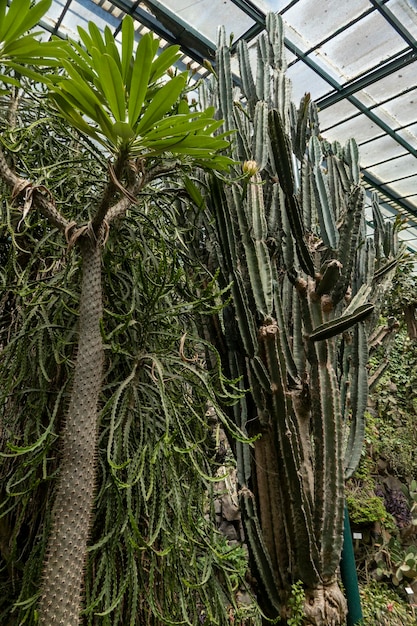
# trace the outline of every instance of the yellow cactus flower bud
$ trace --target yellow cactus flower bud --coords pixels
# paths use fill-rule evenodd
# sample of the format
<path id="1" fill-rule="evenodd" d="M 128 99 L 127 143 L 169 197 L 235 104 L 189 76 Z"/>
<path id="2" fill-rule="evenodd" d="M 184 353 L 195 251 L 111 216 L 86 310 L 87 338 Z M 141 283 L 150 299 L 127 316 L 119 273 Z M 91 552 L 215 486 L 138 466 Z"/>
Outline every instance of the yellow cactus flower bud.
<path id="1" fill-rule="evenodd" d="M 252 160 L 250 160 L 244 162 L 242 167 L 243 171 L 243 173 L 249 177 L 253 176 L 259 171 L 259 167 L 256 161 Z"/>

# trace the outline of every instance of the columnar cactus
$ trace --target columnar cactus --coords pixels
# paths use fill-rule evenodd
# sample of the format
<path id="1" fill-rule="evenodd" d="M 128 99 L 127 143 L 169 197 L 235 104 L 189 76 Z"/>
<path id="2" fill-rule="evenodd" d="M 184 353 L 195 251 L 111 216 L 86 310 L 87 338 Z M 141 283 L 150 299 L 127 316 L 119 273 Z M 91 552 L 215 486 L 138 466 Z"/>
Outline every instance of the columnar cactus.
<path id="1" fill-rule="evenodd" d="M 257 76 L 253 77 L 246 43 L 240 40 L 237 49 L 242 89 L 234 88 L 230 68 L 231 53 L 221 32 L 215 77 L 203 95 L 203 102 L 215 96 L 226 130 L 237 129 L 233 145 L 233 158 L 242 166 L 233 185 L 216 176 L 205 178 L 206 202 L 203 214 L 209 270 L 217 270 L 223 285 L 231 284 L 231 300 L 224 308 L 222 318 L 212 325 L 211 341 L 217 346 L 227 372 L 250 392 L 232 409 L 236 424 L 256 439 L 251 450 L 237 441 L 236 448 L 242 514 L 253 567 L 258 580 L 260 605 L 269 618 L 287 617 L 287 600 L 292 584 L 301 578 L 306 590 L 305 612 L 308 624 L 344 624 L 346 603 L 336 579 L 343 537 L 344 480 L 354 469 L 360 456 L 367 391 L 367 320 L 372 316 L 379 291 L 395 267 L 395 234 L 385 226 L 375 197 L 373 201 L 375 238 L 367 237 L 364 216 L 365 193 L 361 184 L 357 145 L 352 139 L 344 147 L 320 137 L 317 110 L 306 93 L 298 109 L 291 102 L 289 81 L 285 75 L 282 23 L 277 15 L 270 14 L 257 46 Z"/>

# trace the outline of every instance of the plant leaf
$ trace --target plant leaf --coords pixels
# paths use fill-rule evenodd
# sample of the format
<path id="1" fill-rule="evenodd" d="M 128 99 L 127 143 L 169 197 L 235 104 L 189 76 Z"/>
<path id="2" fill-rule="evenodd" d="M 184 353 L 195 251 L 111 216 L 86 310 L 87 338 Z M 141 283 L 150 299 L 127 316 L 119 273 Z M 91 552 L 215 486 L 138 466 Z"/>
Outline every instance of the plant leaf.
<path id="1" fill-rule="evenodd" d="M 94 46 L 94 45 L 93 41 L 91 37 L 87 31 L 80 26 L 77 27 L 77 28 L 79 36 L 86 49 L 89 54 Z"/>
<path id="2" fill-rule="evenodd" d="M 152 62 L 154 55 L 154 48 L 152 35 L 149 33 L 142 37 L 137 48 L 135 59 L 133 66 L 131 78 L 131 86 L 129 95 L 128 110 L 128 119 L 131 126 L 135 125 L 139 117 L 147 91 Z"/>
<path id="3" fill-rule="evenodd" d="M 173 78 L 162 87 L 158 91 L 150 103 L 139 123 L 137 129 L 137 134 L 145 134 L 156 122 L 162 118 L 164 114 L 168 112 L 171 107 L 178 98 L 185 85 L 185 78 L 182 74 Z"/>
<path id="4" fill-rule="evenodd" d="M 92 43 L 92 47 L 96 47 L 102 54 L 106 53 L 106 46 L 104 42 L 100 31 L 97 25 L 91 20 L 88 25 L 90 35 Z M 91 54 L 91 50 L 90 51 Z"/>
<path id="5" fill-rule="evenodd" d="M 75 101 L 78 102 L 78 107 L 82 113 L 95 119 L 94 116 L 95 107 L 97 104 L 101 107 L 101 103 L 96 92 L 93 89 L 71 65 L 65 61 L 62 62 L 70 77 L 62 80 L 55 86 L 55 90 L 63 89 L 74 97 Z"/>
<path id="6" fill-rule="evenodd" d="M 42 0 L 32 7 L 30 5 L 30 0 L 13 0 L 10 5 L 6 14 L 4 5 L 0 13 L 1 18 L 0 25 L 0 40 L 7 44 L 13 42 L 37 24 L 41 18 L 51 5 L 51 0 Z M 33 34 L 30 36 L 33 38 Z"/>
<path id="7" fill-rule="evenodd" d="M 94 72 L 92 65 L 92 59 L 91 55 L 86 52 L 82 46 L 75 41 L 71 40 L 69 45 L 67 49 L 67 56 L 69 56 L 73 66 L 76 68 L 78 72 L 91 82 L 94 82 L 95 77 Z"/>
<path id="8" fill-rule="evenodd" d="M 63 117 L 73 126 L 83 133 L 102 143 L 99 136 L 94 128 L 87 123 L 70 102 L 62 93 L 52 93 L 51 98 L 55 103 Z"/>
<path id="9" fill-rule="evenodd" d="M 7 0 L 0 0 L 0 32 L 1 32 L 4 19 L 6 14 Z"/>
<path id="10" fill-rule="evenodd" d="M 29 9 L 24 17 L 25 17 L 24 22 L 21 22 L 21 29 L 18 30 L 16 22 L 13 22 L 13 28 L 7 32 L 7 42 L 17 38 L 17 36 L 26 32 L 38 24 L 39 21 L 51 6 L 52 0 L 40 0 Z M 22 5 L 23 3 L 18 0 L 14 0 L 14 4 L 19 7 L 19 12 L 22 13 Z M 11 8 L 10 4 L 9 14 Z"/>
<path id="11" fill-rule="evenodd" d="M 129 78 L 131 75 L 131 68 L 133 51 L 134 41 L 134 29 L 133 20 L 130 15 L 126 15 L 122 22 L 122 60 L 121 64 L 122 68 L 122 78 L 128 92 L 130 92 L 130 82 Z"/>
<path id="12" fill-rule="evenodd" d="M 172 66 L 180 56 L 180 45 L 171 45 L 161 52 L 157 58 L 152 65 L 152 69 L 150 77 L 150 82 L 154 82 L 164 74 L 168 68 Z"/>
<path id="13" fill-rule="evenodd" d="M 174 115 L 163 119 L 157 124 L 153 130 L 149 131 L 146 135 L 146 139 L 149 141 L 159 140 L 168 137 L 176 137 L 184 134 L 195 133 L 196 131 L 208 129 L 202 134 L 206 134 L 212 133 L 211 126 L 208 126 L 208 120 L 200 117 L 196 119 L 196 113 L 185 115 Z"/>
<path id="14" fill-rule="evenodd" d="M 122 78 L 119 68 L 113 57 L 106 53 L 101 55 L 96 48 L 92 50 L 94 54 L 93 58 L 99 79 L 99 84 L 95 83 L 100 89 L 107 99 L 108 107 L 111 111 L 116 121 L 124 122 L 126 114 L 125 91 Z"/>
<path id="15" fill-rule="evenodd" d="M 184 178 L 184 185 L 187 192 L 191 199 L 196 205 L 200 209 L 206 204 L 199 188 L 195 184 L 189 177 L 185 175 Z"/>
<path id="16" fill-rule="evenodd" d="M 30 34 L 14 40 L 6 44 L 1 53 L 3 57 L 10 57 L 15 61 L 32 63 L 34 59 L 41 59 L 44 66 L 61 66 L 60 58 L 64 57 L 68 48 L 67 43 L 62 40 L 58 41 L 42 42 L 37 40 Z M 9 64 L 6 59 L 1 62 Z"/>
<path id="17" fill-rule="evenodd" d="M 12 40 L 27 31 L 30 27 L 26 27 L 26 20 L 29 24 L 30 0 L 22 0 L 19 2 L 15 0 L 10 4 L 8 12 L 4 14 L 0 27 L 0 41 L 8 42 Z"/>
<path id="18" fill-rule="evenodd" d="M 122 66 L 119 51 L 115 42 L 114 37 L 109 27 L 107 25 L 104 30 L 105 43 L 106 47 L 107 54 L 109 54 L 115 62 L 120 72 L 121 72 Z"/>
<path id="19" fill-rule="evenodd" d="M 134 138 L 135 134 L 131 126 L 127 122 L 121 121 L 117 121 L 113 126 L 113 130 L 118 136 L 122 138 L 123 141 L 128 141 Z"/>

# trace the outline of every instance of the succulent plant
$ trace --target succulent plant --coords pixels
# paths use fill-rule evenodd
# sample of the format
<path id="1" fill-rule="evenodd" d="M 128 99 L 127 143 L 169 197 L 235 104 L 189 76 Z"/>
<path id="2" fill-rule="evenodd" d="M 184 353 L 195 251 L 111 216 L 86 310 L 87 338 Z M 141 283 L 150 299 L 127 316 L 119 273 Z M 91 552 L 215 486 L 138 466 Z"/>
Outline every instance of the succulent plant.
<path id="1" fill-rule="evenodd" d="M 104 192 L 95 199 L 93 215 L 86 225 L 81 214 L 69 220 L 57 206 L 52 191 L 31 181 L 11 168 L 5 155 L 0 149 L 0 178 L 11 190 L 11 199 L 22 208 L 21 224 L 32 209 L 63 234 L 69 249 L 74 248 L 80 253 L 82 276 L 78 325 L 78 347 L 64 428 L 61 434 L 61 461 L 58 474 L 45 564 L 41 584 L 38 621 L 40 625 L 78 624 L 81 618 L 87 548 L 94 508 L 96 467 L 99 439 L 99 398 L 103 385 L 104 344 L 100 327 L 103 309 L 103 297 L 101 284 L 102 258 L 111 225 L 125 216 L 129 207 L 138 202 L 140 191 L 153 180 L 178 168 L 180 164 L 227 169 L 232 159 L 217 153 L 230 145 L 224 135 L 214 134 L 222 122 L 211 117 L 215 110 L 192 112 L 181 97 L 186 85 L 186 74 L 173 75 L 169 68 L 178 60 L 179 46 L 169 46 L 158 56 L 159 41 L 150 33 L 144 35 L 136 47 L 133 18 L 127 15 L 121 25 L 121 47 L 117 47 L 108 26 L 102 34 L 96 24 L 89 22 L 88 30 L 78 29 L 83 46 L 73 40 L 41 42 L 32 34 L 24 34 L 35 25 L 51 4 L 51 0 L 42 0 L 35 6 L 28 0 L 0 2 L 0 69 L 16 69 L 16 78 L 0 73 L 0 79 L 19 86 L 17 76 L 24 74 L 30 79 L 45 84 L 47 94 L 54 104 L 56 114 L 62 117 L 83 136 L 104 147 L 104 153 L 112 156 L 106 165 L 108 177 Z M 48 71 L 36 72 L 37 68 L 47 66 Z"/>
<path id="2" fill-rule="evenodd" d="M 358 149 L 353 138 L 344 146 L 326 141 L 320 134 L 317 109 L 307 93 L 297 108 L 291 101 L 291 86 L 285 72 L 283 24 L 276 14 L 267 15 L 265 32 L 257 40 L 257 74 L 254 78 L 245 41 L 237 43 L 241 88 L 234 86 L 231 71 L 231 54 L 224 31 L 220 33 L 216 72 L 211 84 L 203 86 L 202 103 L 216 102 L 226 130 L 238 129 L 231 146 L 237 179 L 231 184 L 218 176 L 207 176 L 202 187 L 204 248 L 194 249 L 224 286 L 230 284 L 231 297 L 221 318 L 205 324 L 206 333 L 217 347 L 228 375 L 238 380 L 249 393 L 231 409 L 236 425 L 255 438 L 252 449 L 239 442 L 235 443 L 243 520 L 254 571 L 258 578 L 260 604 L 268 617 L 286 616 L 286 603 L 293 583 L 301 579 L 306 591 L 305 612 L 310 624 L 344 623 L 345 601 L 336 580 L 343 538 L 344 479 L 354 471 L 361 454 L 368 386 L 366 365 L 368 358 L 367 325 L 375 312 L 377 299 L 391 278 L 398 251 L 395 231 L 384 223 L 376 195 L 372 197 L 374 236 L 368 236 L 364 215 L 365 191 L 361 183 Z"/>

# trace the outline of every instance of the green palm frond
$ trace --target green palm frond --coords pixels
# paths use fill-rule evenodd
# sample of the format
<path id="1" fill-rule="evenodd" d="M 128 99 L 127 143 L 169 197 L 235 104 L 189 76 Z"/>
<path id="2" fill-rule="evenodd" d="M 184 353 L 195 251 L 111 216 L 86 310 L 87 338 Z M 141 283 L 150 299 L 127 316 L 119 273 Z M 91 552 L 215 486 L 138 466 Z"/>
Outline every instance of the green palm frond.
<path id="1" fill-rule="evenodd" d="M 57 67 L 65 54 L 64 50 L 65 44 L 56 38 L 48 42 L 44 42 L 37 39 L 38 32 L 28 32 L 36 26 L 42 17 L 50 7 L 52 0 L 41 0 L 34 4 L 29 0 L 13 0 L 9 3 L 5 0 L 0 0 L 0 65 L 16 70 L 21 74 L 25 74 L 36 78 L 38 74 L 26 66 L 33 65 L 47 67 Z M 5 83 L 14 84 L 19 84 L 17 80 L 10 75 L 2 73 L 0 77 Z"/>
<path id="2" fill-rule="evenodd" d="M 113 154 L 123 153 L 133 157 L 150 158 L 165 152 L 190 157 L 221 169 L 227 168 L 231 162 L 229 158 L 220 154 L 229 144 L 224 135 L 214 136 L 221 123 L 212 118 L 214 110 L 210 110 L 210 116 L 205 112 L 191 112 L 183 99 L 180 113 L 177 105 L 186 87 L 187 78 L 185 73 L 174 75 L 167 73 L 180 56 L 179 46 L 170 46 L 157 55 L 159 44 L 151 32 L 142 36 L 134 52 L 135 35 L 133 21 L 130 16 L 126 16 L 122 24 L 120 52 L 108 26 L 102 35 L 94 23 L 89 24 L 88 31 L 78 28 L 83 47 L 70 40 L 68 58 L 62 62 L 66 74 L 54 78 L 49 85 L 51 96 L 63 116 L 81 132 L 99 142 Z"/>

